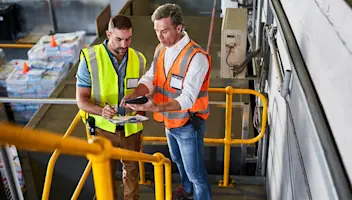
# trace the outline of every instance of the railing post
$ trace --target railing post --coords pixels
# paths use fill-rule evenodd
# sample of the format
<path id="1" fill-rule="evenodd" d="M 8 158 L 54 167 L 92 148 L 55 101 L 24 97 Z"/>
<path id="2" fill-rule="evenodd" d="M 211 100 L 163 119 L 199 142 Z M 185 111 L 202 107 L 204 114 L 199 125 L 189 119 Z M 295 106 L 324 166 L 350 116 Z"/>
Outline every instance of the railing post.
<path id="1" fill-rule="evenodd" d="M 166 185 L 165 183 L 166 191 L 166 200 L 172 200 L 172 177 L 171 162 L 170 160 L 166 158 L 165 161 L 164 165 L 165 167 L 165 179 Z"/>
<path id="2" fill-rule="evenodd" d="M 224 148 L 224 171 L 223 180 L 219 182 L 219 187 L 231 187 L 232 183 L 229 184 L 229 177 L 230 159 L 231 139 L 231 131 L 232 111 L 232 99 L 233 89 L 231 86 L 227 86 L 229 87 L 226 87 L 226 99 L 225 128 Z"/>
<path id="3" fill-rule="evenodd" d="M 43 190 L 42 199 L 44 200 L 49 199 L 52 181 L 54 170 L 55 165 L 58 158 L 60 154 L 61 154 L 59 150 L 55 150 L 52 155 L 49 161 L 47 168 L 44 185 Z M 81 118 L 80 115 L 79 111 L 71 123 L 64 136 L 62 137 L 65 138 L 71 136 Z"/>
<path id="4" fill-rule="evenodd" d="M 88 154 L 87 157 L 92 163 L 93 175 L 95 190 L 97 199 L 112 200 L 114 199 L 113 190 L 113 186 L 110 161 L 111 155 L 111 151 L 113 147 L 110 141 L 106 139 L 99 137 L 91 137 L 93 138 L 89 140 L 89 143 L 96 143 L 102 146 L 102 151 L 98 154 Z"/>
<path id="5" fill-rule="evenodd" d="M 138 161 L 139 165 L 140 179 L 139 184 L 146 185 L 151 185 L 151 181 L 147 180 L 149 181 L 146 180 L 145 171 L 145 167 L 144 162 L 139 161 L 139 163 Z M 143 136 L 141 136 L 141 143 L 140 152 L 143 153 L 143 147 L 142 143 L 143 139 Z"/>
<path id="6" fill-rule="evenodd" d="M 45 178 L 44 186 L 43 189 L 42 200 L 50 199 L 49 198 L 51 187 L 52 179 L 53 177 L 54 167 L 59 155 L 60 155 L 60 151 L 56 150 L 55 150 L 50 159 L 48 164 L 46 173 Z"/>
<path id="7" fill-rule="evenodd" d="M 156 153 L 152 155 L 160 158 L 160 161 L 158 162 L 153 162 L 154 168 L 155 190 L 155 199 L 158 200 L 164 200 L 164 176 L 163 165 L 165 158 L 163 154 L 159 153 Z"/>
<path id="8" fill-rule="evenodd" d="M 77 186 L 74 192 L 72 198 L 71 196 L 71 200 L 77 200 L 81 192 L 86 181 L 91 170 L 92 164 L 92 163 L 93 162 L 89 161 L 85 169 Z"/>

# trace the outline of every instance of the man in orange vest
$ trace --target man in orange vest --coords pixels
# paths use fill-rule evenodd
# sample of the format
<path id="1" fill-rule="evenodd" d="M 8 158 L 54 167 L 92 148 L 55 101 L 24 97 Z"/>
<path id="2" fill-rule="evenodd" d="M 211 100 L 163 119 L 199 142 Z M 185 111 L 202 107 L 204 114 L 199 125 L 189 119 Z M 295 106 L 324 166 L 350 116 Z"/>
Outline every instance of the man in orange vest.
<path id="1" fill-rule="evenodd" d="M 211 59 L 208 53 L 192 40 L 184 30 L 184 22 L 182 12 L 179 6 L 172 4 L 166 4 L 158 7 L 154 12 L 152 16 L 155 31 L 160 42 L 155 51 L 152 66 L 142 78 L 133 93 L 124 97 L 121 105 L 137 111 L 149 111 L 154 112 L 154 119 L 159 122 L 164 122 L 166 129 L 166 135 L 172 160 L 176 163 L 181 177 L 182 186 L 174 193 L 174 199 L 191 199 L 206 200 L 211 199 L 211 195 L 207 172 L 203 162 L 204 154 L 204 146 L 205 120 L 209 117 L 208 98 L 208 90 L 210 79 L 211 63 Z M 154 98 L 143 104 L 125 104 L 124 100 L 147 95 L 154 94 Z"/>

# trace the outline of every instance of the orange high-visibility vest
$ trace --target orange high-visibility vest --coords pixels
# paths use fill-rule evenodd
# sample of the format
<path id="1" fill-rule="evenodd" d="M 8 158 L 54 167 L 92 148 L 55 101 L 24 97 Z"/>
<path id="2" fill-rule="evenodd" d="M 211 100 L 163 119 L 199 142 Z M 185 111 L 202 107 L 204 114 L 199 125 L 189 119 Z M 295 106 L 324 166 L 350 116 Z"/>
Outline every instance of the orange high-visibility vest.
<path id="1" fill-rule="evenodd" d="M 209 68 L 202 85 L 198 96 L 192 108 L 188 110 L 173 111 L 165 112 L 156 112 L 153 114 L 155 120 L 159 122 L 163 122 L 168 129 L 182 127 L 190 118 L 190 113 L 194 113 L 198 116 L 204 120 L 208 118 L 209 114 L 208 97 L 208 91 L 210 80 L 211 62 L 211 58 L 209 54 L 205 51 L 197 44 L 191 40 L 184 48 L 177 57 L 170 69 L 167 76 L 164 69 L 164 57 L 166 48 L 159 45 L 156 49 L 154 55 L 154 78 L 154 99 L 157 104 L 165 103 L 170 101 L 174 99 L 180 95 L 182 91 L 184 79 L 186 77 L 189 65 L 193 57 L 197 53 L 203 53 L 207 57 L 209 64 Z M 171 77 L 176 78 L 182 81 L 182 89 L 177 89 L 171 86 Z"/>

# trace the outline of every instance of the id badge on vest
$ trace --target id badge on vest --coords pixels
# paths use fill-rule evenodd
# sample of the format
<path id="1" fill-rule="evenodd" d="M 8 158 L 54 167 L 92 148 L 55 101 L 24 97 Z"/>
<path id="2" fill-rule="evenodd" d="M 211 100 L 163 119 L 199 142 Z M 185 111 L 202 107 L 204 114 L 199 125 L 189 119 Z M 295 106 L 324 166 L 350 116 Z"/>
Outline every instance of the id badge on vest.
<path id="1" fill-rule="evenodd" d="M 182 83 L 183 77 L 173 74 L 171 74 L 170 87 L 176 89 L 181 90 L 182 88 Z"/>
<path id="2" fill-rule="evenodd" d="M 136 78 L 129 78 L 131 79 L 127 79 L 127 89 L 131 89 L 136 88 L 138 84 L 138 80 L 140 79 Z"/>

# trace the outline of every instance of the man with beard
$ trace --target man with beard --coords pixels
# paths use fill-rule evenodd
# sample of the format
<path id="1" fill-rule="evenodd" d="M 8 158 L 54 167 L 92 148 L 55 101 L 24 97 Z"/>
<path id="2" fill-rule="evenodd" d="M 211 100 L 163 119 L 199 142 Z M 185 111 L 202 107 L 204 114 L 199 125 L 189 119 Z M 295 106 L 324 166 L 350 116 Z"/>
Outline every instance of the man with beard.
<path id="1" fill-rule="evenodd" d="M 89 116 L 95 119 L 96 135 L 109 139 L 115 147 L 119 147 L 130 150 L 139 151 L 141 143 L 141 133 L 144 126 L 140 123 L 127 123 L 124 125 L 115 125 L 108 120 L 116 115 L 134 115 L 137 113 L 129 109 L 119 106 L 121 99 L 126 95 L 130 94 L 137 85 L 140 78 L 145 73 L 146 59 L 142 53 L 130 48 L 132 37 L 132 23 L 128 17 L 122 15 L 118 15 L 111 18 L 106 33 L 108 39 L 101 44 L 90 47 L 82 50 L 77 75 L 77 82 L 76 97 L 83 121 L 86 122 Z M 130 200 L 139 199 L 138 176 L 138 162 L 122 161 L 123 166 L 124 200 Z M 117 198 L 117 187 L 115 179 L 116 165 L 116 160 L 111 161 L 112 179 L 115 199 Z"/>

